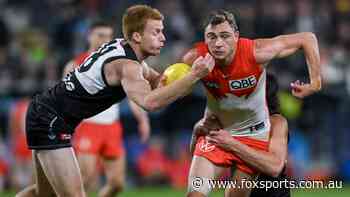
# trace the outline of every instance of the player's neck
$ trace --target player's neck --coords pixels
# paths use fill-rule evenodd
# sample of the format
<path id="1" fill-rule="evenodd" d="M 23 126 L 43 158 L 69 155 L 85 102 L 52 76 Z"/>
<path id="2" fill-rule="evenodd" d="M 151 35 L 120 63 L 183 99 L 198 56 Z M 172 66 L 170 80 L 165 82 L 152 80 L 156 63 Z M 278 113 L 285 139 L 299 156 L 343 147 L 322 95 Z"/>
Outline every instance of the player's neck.
<path id="1" fill-rule="evenodd" d="M 128 43 L 135 53 L 137 58 L 140 62 L 144 60 L 149 56 L 147 55 L 145 55 L 142 51 L 139 45 L 135 44 L 136 43 L 130 42 L 128 40 Z"/>
<path id="2" fill-rule="evenodd" d="M 89 48 L 87 52 L 90 53 L 94 52 L 96 49 L 92 48 Z"/>
<path id="3" fill-rule="evenodd" d="M 100 47 L 98 46 L 89 46 L 88 51 L 88 53 L 91 53 L 95 51 Z"/>

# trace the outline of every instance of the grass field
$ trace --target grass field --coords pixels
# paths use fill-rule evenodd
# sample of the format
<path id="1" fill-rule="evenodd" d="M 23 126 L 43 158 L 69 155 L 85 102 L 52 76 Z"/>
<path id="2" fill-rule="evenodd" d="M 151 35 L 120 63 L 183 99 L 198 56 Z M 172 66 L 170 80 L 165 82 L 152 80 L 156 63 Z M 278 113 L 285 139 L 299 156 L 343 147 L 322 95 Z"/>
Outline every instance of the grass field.
<path id="1" fill-rule="evenodd" d="M 165 196 L 168 197 L 172 197 L 185 196 L 185 191 L 183 190 L 176 190 L 168 188 L 153 188 L 147 187 L 149 188 L 131 189 L 127 190 L 121 195 L 119 196 L 124 197 L 161 197 Z M 350 195 L 350 184 L 346 187 L 341 189 L 329 189 L 331 190 L 314 189 L 292 190 L 292 196 L 295 197 L 349 197 Z M 13 197 L 15 194 L 15 192 L 6 192 L 4 193 L 0 193 L 0 197 Z M 209 196 L 216 197 L 220 197 L 224 196 L 222 191 L 218 191 L 213 193 Z M 95 194 L 91 194 L 88 196 L 94 197 L 97 195 Z"/>

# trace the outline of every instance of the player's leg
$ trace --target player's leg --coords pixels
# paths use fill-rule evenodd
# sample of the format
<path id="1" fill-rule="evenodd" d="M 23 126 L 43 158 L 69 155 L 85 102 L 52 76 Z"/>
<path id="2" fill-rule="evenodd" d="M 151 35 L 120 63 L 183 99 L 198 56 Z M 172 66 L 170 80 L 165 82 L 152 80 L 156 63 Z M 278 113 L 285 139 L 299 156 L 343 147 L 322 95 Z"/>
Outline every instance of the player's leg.
<path id="1" fill-rule="evenodd" d="M 24 186 L 28 185 L 33 184 L 33 168 L 31 159 L 25 159 L 27 160 L 15 158 L 13 163 L 11 164 L 10 179 L 10 183 L 13 188 L 17 190 L 20 189 L 24 188 Z"/>
<path id="2" fill-rule="evenodd" d="M 208 185 L 208 180 L 212 180 L 216 178 L 223 173 L 223 171 L 227 168 L 220 167 L 215 165 L 210 161 L 204 157 L 198 156 L 195 155 L 192 160 L 189 176 L 188 181 L 188 190 L 187 197 L 203 197 L 208 196 L 211 190 L 209 183 Z"/>
<path id="3" fill-rule="evenodd" d="M 110 125 L 104 126 L 103 147 L 101 154 L 103 158 L 103 163 L 105 171 L 106 179 L 107 179 L 106 183 L 100 191 L 98 196 L 103 197 L 114 196 L 122 191 L 124 187 L 125 183 L 125 152 L 123 144 L 122 135 L 123 130 L 120 122 L 116 120 L 116 122 Z"/>
<path id="4" fill-rule="evenodd" d="M 249 197 L 251 193 L 252 188 L 249 188 L 249 186 L 253 186 L 253 184 L 247 184 L 247 182 L 256 180 L 258 175 L 254 174 L 252 175 L 237 169 L 234 173 L 232 177 L 232 181 L 239 187 L 231 188 L 227 188 L 225 191 L 225 197 Z"/>
<path id="5" fill-rule="evenodd" d="M 99 197 L 105 197 L 114 196 L 119 193 L 124 189 L 125 181 L 125 156 L 124 154 L 119 157 L 115 159 L 104 159 L 103 163 L 107 180 L 106 183 L 100 191 L 99 193 Z"/>
<path id="6" fill-rule="evenodd" d="M 104 133 L 103 129 L 100 129 L 99 125 L 91 122 L 83 121 L 75 130 L 73 142 L 73 146 L 76 152 L 79 165 L 81 172 L 84 185 L 84 188 L 89 191 L 94 191 L 97 189 L 97 185 L 99 172 L 97 168 L 98 155 L 102 148 L 102 142 L 101 137 Z"/>
<path id="7" fill-rule="evenodd" d="M 77 160 L 74 153 L 73 148 L 69 147 L 65 148 L 51 150 L 40 150 L 36 153 L 39 161 L 46 176 L 51 185 L 58 196 L 71 197 L 69 196 L 80 197 L 84 197 L 85 193 L 83 187 L 80 171 Z"/>
<path id="8" fill-rule="evenodd" d="M 28 147 L 25 140 L 25 134 L 21 134 L 14 137 L 13 142 L 12 150 L 14 158 L 13 157 L 14 161 L 11 165 L 10 178 L 11 184 L 16 190 L 21 189 L 25 186 L 33 184 L 34 180 L 33 171 L 32 151 L 27 148 Z"/>
<path id="9" fill-rule="evenodd" d="M 26 134 L 28 146 L 29 148 L 34 149 L 35 164 L 40 166 L 52 188 L 59 197 L 63 196 L 68 197 L 72 196 L 77 197 L 84 197 L 85 195 L 81 178 L 80 171 L 73 149 L 71 146 L 71 135 L 68 129 L 67 124 L 64 119 L 58 116 L 56 111 L 48 105 L 39 101 L 40 97 L 35 97 L 29 106 L 26 118 Z M 41 187 L 39 179 L 37 182 L 38 183 L 37 187 L 39 196 L 41 195 Z"/>
<path id="10" fill-rule="evenodd" d="M 97 181 L 99 173 L 98 172 L 96 164 L 97 164 L 97 155 L 94 154 L 80 153 L 76 155 L 78 156 L 77 157 L 78 161 L 81 172 L 84 188 L 89 191 L 92 191 L 97 189 Z"/>
<path id="11" fill-rule="evenodd" d="M 253 189 L 248 187 L 250 186 L 254 186 L 253 182 L 252 184 L 247 182 L 254 181 L 258 178 L 258 172 L 253 168 L 241 159 L 236 155 L 234 154 L 230 154 L 229 157 L 232 162 L 236 164 L 236 169 L 232 175 L 232 179 L 235 183 L 241 185 L 238 187 L 234 188 L 230 188 L 226 190 L 225 196 L 240 197 L 246 197 L 250 196 L 250 194 L 252 190 Z M 235 139 L 248 146 L 257 150 L 262 151 L 268 151 L 268 148 L 269 144 L 267 141 L 263 141 L 255 139 L 248 137 L 234 137 Z"/>
<path id="12" fill-rule="evenodd" d="M 35 177 L 35 184 L 32 185 L 25 188 L 15 196 L 18 197 L 36 197 L 45 196 L 49 197 L 52 196 L 56 196 L 54 191 L 47 178 L 45 175 L 41 165 L 36 155 L 35 151 L 31 151 L 33 152 L 33 162 Z"/>

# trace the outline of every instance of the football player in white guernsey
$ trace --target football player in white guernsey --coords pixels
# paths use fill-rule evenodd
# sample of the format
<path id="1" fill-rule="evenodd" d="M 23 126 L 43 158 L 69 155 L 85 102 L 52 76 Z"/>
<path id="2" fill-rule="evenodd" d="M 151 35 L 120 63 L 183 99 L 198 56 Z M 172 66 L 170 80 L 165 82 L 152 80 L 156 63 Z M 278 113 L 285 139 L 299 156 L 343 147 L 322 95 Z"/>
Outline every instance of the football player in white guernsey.
<path id="1" fill-rule="evenodd" d="M 125 183 L 126 170 L 125 167 L 125 153 L 123 145 L 123 131 L 121 123 L 119 119 L 119 104 L 114 104 L 109 108 L 102 112 L 90 118 L 83 120 L 76 129 L 74 135 L 73 146 L 76 152 L 78 161 L 80 167 L 84 185 L 87 191 L 95 191 L 101 173 L 97 166 L 98 161 L 101 159 L 106 180 L 105 184 L 98 193 L 100 197 L 114 196 L 123 190 Z M 69 62 L 64 68 L 63 77 L 71 72 L 80 65 L 89 54 L 97 50 L 103 44 L 112 40 L 114 32 L 112 25 L 107 22 L 98 20 L 92 23 L 89 29 L 87 37 L 88 45 L 88 50 Z M 150 123 L 147 113 L 133 102 L 129 100 L 129 104 L 131 111 L 138 122 L 138 126 L 141 137 L 141 142 L 145 142 L 150 137 Z"/>
<path id="2" fill-rule="evenodd" d="M 252 148 L 231 137 L 231 133 L 225 130 L 222 130 L 222 125 L 216 116 L 207 117 L 199 121 L 194 128 L 190 149 L 192 154 L 195 147 L 197 137 L 196 132 L 200 133 L 204 128 L 209 133 L 208 137 L 208 141 L 216 146 L 221 148 L 229 152 L 232 152 L 238 155 L 243 161 L 252 166 L 260 172 L 258 179 L 258 181 L 282 181 L 288 178 L 286 172 L 286 168 L 288 152 L 288 142 L 289 138 L 288 129 L 288 121 L 280 114 L 280 110 L 278 96 L 278 86 L 277 79 L 271 74 L 267 74 L 266 89 L 267 89 L 266 100 L 269 110 L 271 126 L 269 140 L 270 142 L 268 152 L 263 151 Z M 275 197 L 277 196 L 290 197 L 290 189 L 285 186 L 280 186 L 282 187 L 268 189 L 254 188 L 250 196 L 251 197 L 263 196 L 266 197 Z M 226 188 L 226 192 L 229 192 L 230 188 Z"/>
<path id="3" fill-rule="evenodd" d="M 211 72 L 214 66 L 214 59 L 209 54 L 194 61 L 191 71 L 181 79 L 167 86 L 157 88 L 161 75 L 143 63 L 146 58 L 159 55 L 161 49 L 164 45 L 165 39 L 163 32 L 163 16 L 158 10 L 144 5 L 136 5 L 127 9 L 123 17 L 123 29 L 124 39 L 116 39 L 104 45 L 90 55 L 80 67 L 72 72 L 52 88 L 48 89 L 34 97 L 28 109 L 26 120 L 26 135 L 29 148 L 33 150 L 33 158 L 36 174 L 35 184 L 26 188 L 16 195 L 20 197 L 25 196 L 48 196 L 81 197 L 86 196 L 79 167 L 71 143 L 71 136 L 74 129 L 82 120 L 102 112 L 113 104 L 119 102 L 126 97 L 147 111 L 154 111 L 162 108 L 185 95 L 189 88 Z"/>
<path id="4" fill-rule="evenodd" d="M 321 89 L 320 58 L 316 35 L 310 32 L 306 32 L 287 35 L 283 35 L 268 39 L 250 39 L 240 38 L 238 28 L 233 14 L 223 10 L 219 10 L 210 16 L 204 32 L 205 42 L 199 43 L 184 56 L 184 63 L 191 64 L 193 60 L 207 51 L 214 57 L 216 65 L 211 73 L 206 77 L 202 79 L 207 95 L 207 106 L 205 111 L 204 118 L 214 116 L 218 118 L 224 130 L 228 131 L 232 137 L 257 150 L 268 151 L 270 130 L 270 122 L 265 99 L 265 87 L 266 75 L 265 66 L 273 59 L 286 57 L 293 54 L 299 49 L 303 49 L 309 72 L 310 83 L 301 83 L 297 81 L 291 84 L 293 95 L 300 98 L 313 94 Z M 239 158 L 237 154 L 225 150 L 209 142 L 205 132 L 198 140 L 195 148 L 188 180 L 188 197 L 200 197 L 207 196 L 212 188 L 208 183 L 208 179 L 215 179 L 228 167 L 236 169 L 232 176 L 232 180 L 240 181 L 244 179 L 248 181 L 257 179 L 258 171 Z M 236 197 L 246 197 L 250 196 L 251 188 L 239 187 L 227 191 L 226 195 Z"/>

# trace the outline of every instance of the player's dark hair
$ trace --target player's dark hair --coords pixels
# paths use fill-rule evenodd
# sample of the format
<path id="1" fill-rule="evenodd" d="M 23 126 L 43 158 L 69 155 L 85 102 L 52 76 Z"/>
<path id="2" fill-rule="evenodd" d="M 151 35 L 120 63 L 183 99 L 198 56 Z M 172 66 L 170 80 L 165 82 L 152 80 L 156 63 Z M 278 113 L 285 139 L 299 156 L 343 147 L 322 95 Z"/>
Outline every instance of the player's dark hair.
<path id="1" fill-rule="evenodd" d="M 238 31 L 238 26 L 236 20 L 236 18 L 234 14 L 228 11 L 221 9 L 216 11 L 215 11 L 210 14 L 208 18 L 206 24 L 205 22 L 205 27 L 209 25 L 213 25 L 214 26 L 225 22 L 226 21 L 228 22 L 234 31 Z"/>
<path id="2" fill-rule="evenodd" d="M 96 28 L 103 27 L 113 28 L 112 22 L 111 24 L 110 22 L 103 20 L 96 20 L 92 22 L 89 28 L 90 31 Z"/>
<path id="3" fill-rule="evenodd" d="M 278 93 L 279 87 L 276 77 L 272 74 L 268 73 L 266 77 L 266 89 L 267 91 L 266 98 L 269 110 L 270 115 L 275 114 L 279 114 L 280 112 L 279 101 L 277 93 Z"/>

